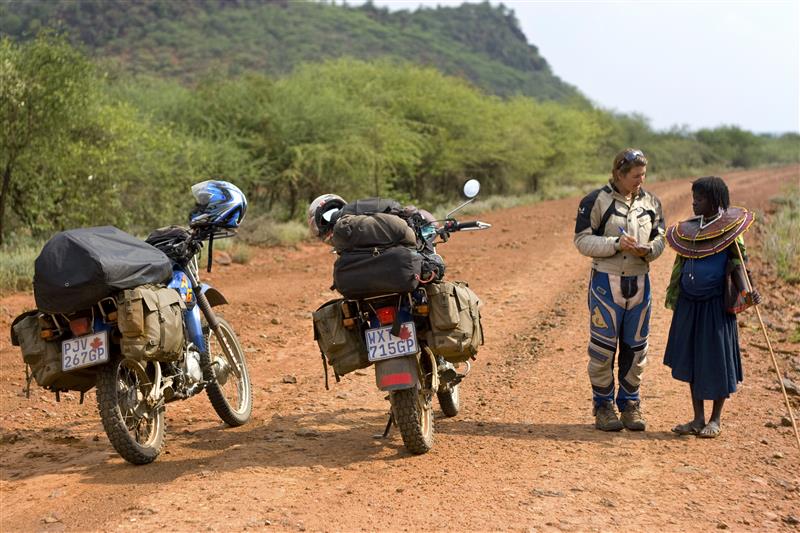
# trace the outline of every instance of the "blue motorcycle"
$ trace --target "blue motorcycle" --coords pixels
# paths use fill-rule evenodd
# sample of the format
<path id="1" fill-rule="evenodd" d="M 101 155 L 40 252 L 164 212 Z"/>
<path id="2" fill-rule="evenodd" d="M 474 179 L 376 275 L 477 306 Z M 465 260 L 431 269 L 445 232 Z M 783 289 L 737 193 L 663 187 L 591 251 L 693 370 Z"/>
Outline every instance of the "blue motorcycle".
<path id="1" fill-rule="evenodd" d="M 191 215 L 189 228 L 172 226 L 154 231 L 144 243 L 111 226 L 62 232 L 51 239 L 37 258 L 34 291 L 38 309 L 19 316 L 12 326 L 12 341 L 21 347 L 24 360 L 30 370 L 29 379 L 58 394 L 70 390 L 83 393 L 95 386 L 100 417 L 113 447 L 126 460 L 136 465 L 154 462 L 163 449 L 165 436 L 165 403 L 186 399 L 205 390 L 217 415 L 229 426 L 241 426 L 251 418 L 252 392 L 245 354 L 232 326 L 211 308 L 228 302 L 219 291 L 200 281 L 198 255 L 207 241 L 209 272 L 211 267 L 214 240 L 234 235 L 246 211 L 246 199 L 239 189 L 227 182 L 207 181 L 192 187 L 197 204 Z"/>

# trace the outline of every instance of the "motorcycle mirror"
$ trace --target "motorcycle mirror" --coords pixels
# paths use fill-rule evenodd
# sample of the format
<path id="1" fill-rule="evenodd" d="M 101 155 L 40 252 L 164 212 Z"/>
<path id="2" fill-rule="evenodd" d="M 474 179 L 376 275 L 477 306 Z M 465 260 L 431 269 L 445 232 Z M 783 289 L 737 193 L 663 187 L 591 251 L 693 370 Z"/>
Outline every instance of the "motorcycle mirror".
<path id="1" fill-rule="evenodd" d="M 476 179 L 471 179 L 466 181 L 463 187 L 463 192 L 465 197 L 471 199 L 477 196 L 480 190 L 480 182 Z"/>
<path id="2" fill-rule="evenodd" d="M 476 179 L 471 179 L 466 181 L 463 187 L 463 192 L 467 199 L 467 200 L 447 214 L 446 218 L 450 218 L 456 212 L 461 209 L 465 206 L 474 201 L 480 189 L 480 182 Z"/>

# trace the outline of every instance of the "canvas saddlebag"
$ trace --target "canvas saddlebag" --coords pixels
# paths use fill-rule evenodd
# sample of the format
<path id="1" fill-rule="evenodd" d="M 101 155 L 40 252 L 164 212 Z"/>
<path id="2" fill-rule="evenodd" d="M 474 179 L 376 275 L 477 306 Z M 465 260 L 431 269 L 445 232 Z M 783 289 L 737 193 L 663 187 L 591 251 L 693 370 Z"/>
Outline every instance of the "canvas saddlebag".
<path id="1" fill-rule="evenodd" d="M 350 330 L 343 325 L 344 316 L 342 308 L 343 300 L 337 299 L 325 303 L 313 313 L 314 337 L 318 344 L 321 352 L 333 368 L 337 378 L 354 371 L 369 366 L 366 347 L 357 327 Z"/>
<path id="2" fill-rule="evenodd" d="M 443 281 L 425 286 L 428 299 L 431 330 L 426 334 L 428 345 L 435 355 L 440 355 L 451 363 L 463 362 L 475 356 L 479 348 L 483 343 L 483 335 L 480 319 L 480 300 L 465 282 L 455 282 Z"/>
<path id="3" fill-rule="evenodd" d="M 39 386 L 55 391 L 74 391 L 85 392 L 95 386 L 96 380 L 97 367 L 74 370 L 67 372 L 62 371 L 61 348 L 61 341 L 45 341 L 41 336 L 41 328 L 38 316 L 38 311 L 31 311 L 18 316 L 11 325 L 11 336 L 12 344 L 21 348 L 23 360 L 30 369 L 30 374 L 29 378 L 33 378 Z"/>
<path id="4" fill-rule="evenodd" d="M 148 285 L 122 291 L 117 295 L 118 313 L 118 327 L 122 335 L 121 344 L 121 351 L 124 357 L 140 361 L 149 360 L 169 362 L 179 360 L 182 355 L 185 337 L 184 332 L 183 313 L 185 305 L 178 292 L 173 289 Z"/>

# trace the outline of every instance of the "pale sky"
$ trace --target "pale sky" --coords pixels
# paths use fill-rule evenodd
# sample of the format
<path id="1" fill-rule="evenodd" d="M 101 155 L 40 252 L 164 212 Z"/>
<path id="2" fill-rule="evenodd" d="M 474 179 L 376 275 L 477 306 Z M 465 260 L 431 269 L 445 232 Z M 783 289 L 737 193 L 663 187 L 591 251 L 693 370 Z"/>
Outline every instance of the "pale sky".
<path id="1" fill-rule="evenodd" d="M 529 43 L 536 45 L 557 76 L 576 87 L 600 107 L 628 113 L 637 112 L 649 118 L 653 127 L 661 131 L 676 126 L 686 126 L 692 130 L 723 125 L 734 125 L 758 133 L 800 132 L 800 0 L 722 1 L 563 1 L 505 0 L 503 4 L 514 10 Z M 374 0 L 375 6 L 413 10 L 420 6 L 459 6 L 462 0 Z"/>

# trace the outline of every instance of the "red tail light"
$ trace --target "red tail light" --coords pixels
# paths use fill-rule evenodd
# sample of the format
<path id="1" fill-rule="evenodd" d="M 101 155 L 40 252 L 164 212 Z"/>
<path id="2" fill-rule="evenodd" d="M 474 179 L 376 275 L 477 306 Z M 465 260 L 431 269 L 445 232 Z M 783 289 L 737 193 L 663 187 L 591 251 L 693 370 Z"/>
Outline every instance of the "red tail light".
<path id="1" fill-rule="evenodd" d="M 87 317 L 82 317 L 80 318 L 72 319 L 69 323 L 70 329 L 75 337 L 80 336 L 86 335 L 92 332 L 91 323 L 91 318 Z"/>
<path id="2" fill-rule="evenodd" d="M 384 307 L 376 309 L 376 312 L 379 322 L 382 326 L 391 324 L 394 322 L 395 316 L 396 311 L 394 307 Z"/>

